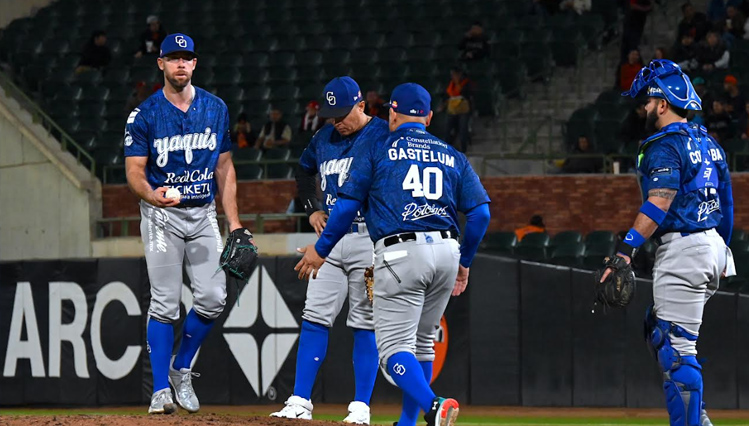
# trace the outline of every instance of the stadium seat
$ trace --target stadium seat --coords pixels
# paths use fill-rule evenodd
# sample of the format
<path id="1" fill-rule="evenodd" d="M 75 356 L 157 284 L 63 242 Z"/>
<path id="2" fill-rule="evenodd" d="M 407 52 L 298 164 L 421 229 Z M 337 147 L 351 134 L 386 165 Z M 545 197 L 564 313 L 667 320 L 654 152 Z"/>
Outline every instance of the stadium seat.
<path id="1" fill-rule="evenodd" d="M 271 93 L 270 98 L 271 102 L 281 101 L 285 101 L 294 100 L 298 98 L 299 92 L 299 88 L 295 86 L 287 85 L 282 86 L 278 86 L 271 89 Z"/>
<path id="2" fill-rule="evenodd" d="M 83 92 L 82 88 L 79 86 L 64 86 L 59 89 L 55 95 L 55 99 L 64 101 L 69 100 L 80 100 Z"/>
<path id="3" fill-rule="evenodd" d="M 267 173 L 266 177 L 269 179 L 291 179 L 293 176 L 293 168 L 287 164 L 267 164 Z"/>
<path id="4" fill-rule="evenodd" d="M 587 136 L 591 139 L 594 133 L 594 119 L 598 116 L 598 112 L 596 108 L 592 106 L 586 106 L 575 111 L 566 124 L 565 129 L 565 140 L 566 146 L 571 148 L 577 144 L 577 139 L 581 136 Z"/>
<path id="5" fill-rule="evenodd" d="M 732 234 L 731 241 L 738 240 L 742 241 L 746 241 L 748 238 L 747 232 L 740 228 L 734 228 Z"/>
<path id="6" fill-rule="evenodd" d="M 556 246 L 552 250 L 550 258 L 553 263 L 568 266 L 578 267 L 579 266 L 583 266 L 583 261 L 585 253 L 585 245 L 580 242 L 568 242 L 568 243 Z"/>
<path id="7" fill-rule="evenodd" d="M 378 62 L 379 58 L 378 51 L 374 49 L 368 48 L 363 48 L 351 53 L 350 64 L 373 64 Z"/>
<path id="8" fill-rule="evenodd" d="M 587 269 L 595 270 L 602 267 L 605 257 L 613 255 L 615 250 L 616 244 L 613 240 L 609 242 L 602 242 L 599 244 L 592 245 L 586 242 L 585 247 L 585 253 L 581 265 Z"/>
<path id="9" fill-rule="evenodd" d="M 253 102 L 262 101 L 267 101 L 270 97 L 270 89 L 265 86 L 245 86 L 244 95 L 244 100 Z"/>
<path id="10" fill-rule="evenodd" d="M 582 236 L 580 232 L 576 231 L 562 231 L 553 236 L 550 241 L 549 245 L 553 247 L 559 247 L 559 246 L 582 242 Z"/>
<path id="11" fill-rule="evenodd" d="M 623 143 L 621 136 L 622 120 L 612 119 L 597 119 L 594 124 L 594 138 L 596 151 L 601 153 L 608 154 L 619 152 Z"/>
<path id="12" fill-rule="evenodd" d="M 234 163 L 241 162 L 255 162 L 259 161 L 262 156 L 262 151 L 252 148 L 243 148 L 239 149 L 234 149 L 232 156 Z"/>
<path id="13" fill-rule="evenodd" d="M 733 253 L 745 252 L 749 252 L 749 241 L 738 239 L 731 238 L 730 247 Z"/>
<path id="14" fill-rule="evenodd" d="M 272 148 L 265 151 L 263 156 L 265 160 L 288 160 L 290 157 L 290 150 L 286 148 Z"/>
<path id="15" fill-rule="evenodd" d="M 545 233 L 532 233 L 526 235 L 517 245 L 514 253 L 524 259 L 539 261 L 546 259 L 547 253 L 546 251 L 549 243 L 549 235 Z"/>
<path id="16" fill-rule="evenodd" d="M 481 243 L 481 250 L 490 253 L 505 254 L 509 255 L 513 254 L 514 249 L 517 243 L 517 238 L 514 232 L 508 231 L 510 232 L 497 232 L 487 233 Z"/>
<path id="17" fill-rule="evenodd" d="M 234 103 L 242 101 L 244 98 L 244 89 L 239 86 L 221 86 L 216 90 L 216 95 L 220 98 L 225 102 Z"/>
<path id="18" fill-rule="evenodd" d="M 235 166 L 236 172 L 238 180 L 257 180 L 262 178 L 263 172 L 262 168 L 256 164 L 239 164 Z"/>
<path id="19" fill-rule="evenodd" d="M 551 42 L 552 52 L 555 62 L 558 66 L 567 67 L 576 67 L 580 61 L 581 55 L 581 49 L 579 43 L 576 41 L 556 40 Z"/>
<path id="20" fill-rule="evenodd" d="M 587 234 L 585 238 L 585 242 L 588 252 L 595 248 L 602 247 L 607 247 L 611 244 L 615 243 L 616 237 L 614 233 L 610 231 L 600 230 L 596 230 L 598 231 L 593 231 Z"/>

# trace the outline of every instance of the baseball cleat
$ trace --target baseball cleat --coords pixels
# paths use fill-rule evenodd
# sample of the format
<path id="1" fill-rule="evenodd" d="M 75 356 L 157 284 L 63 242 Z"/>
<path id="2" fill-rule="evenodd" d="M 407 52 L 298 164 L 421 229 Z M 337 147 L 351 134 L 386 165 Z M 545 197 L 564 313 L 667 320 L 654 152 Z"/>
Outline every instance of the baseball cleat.
<path id="1" fill-rule="evenodd" d="M 199 411 L 200 405 L 191 382 L 192 376 L 199 377 L 199 373 L 193 373 L 190 369 L 182 368 L 179 371 L 174 369 L 170 363 L 169 377 L 168 377 L 170 385 L 174 388 L 177 402 L 182 408 L 191 413 L 195 413 Z"/>
<path id="2" fill-rule="evenodd" d="M 169 414 L 173 413 L 178 409 L 172 398 L 171 388 L 166 388 L 156 392 L 152 396 L 151 403 L 148 410 L 148 414 Z"/>
<path id="3" fill-rule="evenodd" d="M 454 426 L 458 416 L 459 410 L 459 403 L 454 399 L 437 397 L 433 400 L 432 407 L 429 412 L 425 414 L 424 418 L 428 426 Z"/>
<path id="4" fill-rule="evenodd" d="M 343 421 L 344 423 L 364 425 L 370 425 L 370 407 L 363 402 L 358 401 L 354 401 L 349 404 L 348 409 L 349 414 Z"/>
<path id="5" fill-rule="evenodd" d="M 285 406 L 280 411 L 269 414 L 273 417 L 296 419 L 312 420 L 312 415 L 313 405 L 310 400 L 305 399 L 298 396 L 292 395 L 285 402 Z"/>
<path id="6" fill-rule="evenodd" d="M 701 409 L 700 420 L 700 426 L 713 426 L 713 425 L 711 421 L 707 414 L 706 410 L 703 408 Z"/>

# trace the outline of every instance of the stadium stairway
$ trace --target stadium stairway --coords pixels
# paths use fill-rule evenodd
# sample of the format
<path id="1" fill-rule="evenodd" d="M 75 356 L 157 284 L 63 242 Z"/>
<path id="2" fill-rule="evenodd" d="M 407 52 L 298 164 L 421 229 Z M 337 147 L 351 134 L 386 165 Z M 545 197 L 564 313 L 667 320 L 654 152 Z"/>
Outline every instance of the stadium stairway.
<path id="1" fill-rule="evenodd" d="M 576 109 L 594 102 L 600 93 L 612 87 L 619 58 L 621 34 L 616 34 L 616 41 L 606 44 L 600 51 L 587 51 L 579 67 L 556 67 L 549 82 L 528 84 L 525 99 L 508 99 L 504 101 L 497 117 L 477 117 L 473 124 L 474 137 L 468 155 L 475 167 L 480 165 L 479 155 L 488 153 L 505 154 L 542 154 L 552 152 L 566 152 L 563 142 L 564 123 Z M 656 5 L 648 20 L 640 52 L 645 62 L 651 58 L 656 46 L 670 47 L 673 43 L 678 22 L 681 17 L 680 3 L 669 2 L 664 5 Z M 498 160 L 485 170 L 488 175 L 543 173 L 545 165 L 540 161 Z"/>

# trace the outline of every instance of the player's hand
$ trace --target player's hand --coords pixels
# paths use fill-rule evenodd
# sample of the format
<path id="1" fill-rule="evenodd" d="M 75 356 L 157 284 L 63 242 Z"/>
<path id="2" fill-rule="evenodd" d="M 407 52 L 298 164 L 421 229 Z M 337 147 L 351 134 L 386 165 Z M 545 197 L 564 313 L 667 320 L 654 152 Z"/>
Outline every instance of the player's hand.
<path id="1" fill-rule="evenodd" d="M 300 280 L 309 278 L 311 274 L 312 279 L 316 279 L 317 273 L 326 260 L 319 256 L 314 247 L 314 245 L 308 245 L 307 247 L 301 248 L 297 248 L 297 252 L 304 254 L 293 270 L 298 271 L 298 277 Z"/>
<path id="2" fill-rule="evenodd" d="M 319 210 L 310 215 L 309 220 L 310 225 L 313 227 L 319 238 L 325 227 L 327 222 L 328 216 L 325 212 Z"/>
<path id="3" fill-rule="evenodd" d="M 469 269 L 459 264 L 459 269 L 457 274 L 454 288 L 451 294 L 453 296 L 458 296 L 464 292 L 467 287 L 469 274 Z"/>
<path id="4" fill-rule="evenodd" d="M 170 188 L 166 187 L 159 187 L 152 191 L 146 201 L 155 206 L 160 208 L 177 206 L 180 202 L 180 199 L 166 198 L 165 195 L 166 191 Z"/>
<path id="5" fill-rule="evenodd" d="M 612 268 L 606 268 L 606 269 L 602 275 L 600 281 L 598 282 L 602 283 L 605 282 L 608 277 L 612 272 Z M 631 264 L 631 260 L 630 257 L 622 254 L 617 253 L 617 256 L 624 258 L 626 260 L 627 264 Z"/>

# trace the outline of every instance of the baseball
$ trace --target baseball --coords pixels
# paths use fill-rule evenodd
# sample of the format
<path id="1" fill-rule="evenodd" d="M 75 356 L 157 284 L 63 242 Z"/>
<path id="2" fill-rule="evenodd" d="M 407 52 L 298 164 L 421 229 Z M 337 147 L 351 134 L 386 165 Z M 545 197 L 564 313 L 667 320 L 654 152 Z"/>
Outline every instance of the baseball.
<path id="1" fill-rule="evenodd" d="M 177 200 L 181 198 L 181 195 L 178 189 L 174 188 L 169 188 L 165 193 L 165 197 L 171 199 L 177 199 Z"/>

